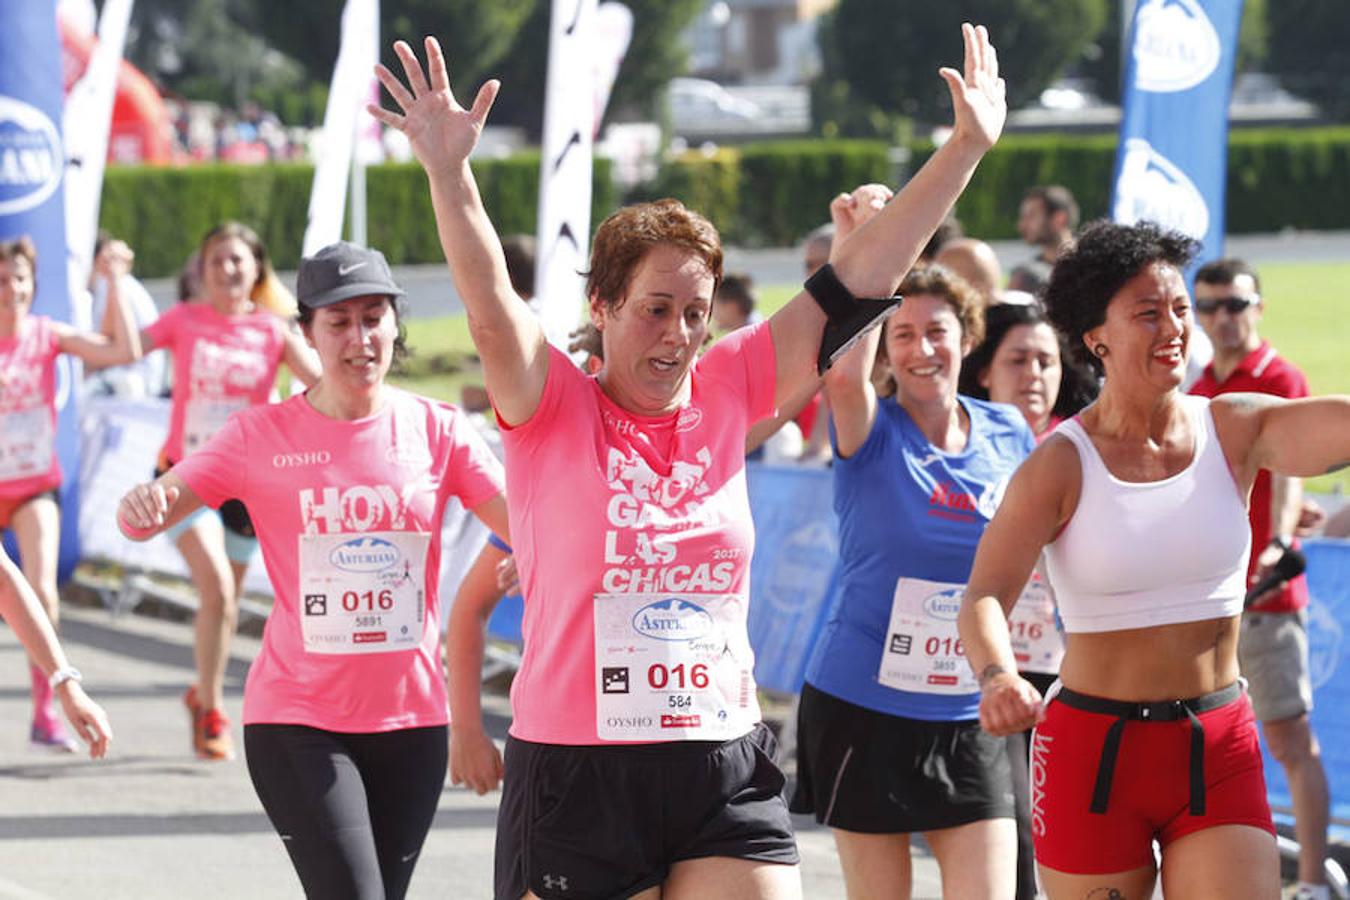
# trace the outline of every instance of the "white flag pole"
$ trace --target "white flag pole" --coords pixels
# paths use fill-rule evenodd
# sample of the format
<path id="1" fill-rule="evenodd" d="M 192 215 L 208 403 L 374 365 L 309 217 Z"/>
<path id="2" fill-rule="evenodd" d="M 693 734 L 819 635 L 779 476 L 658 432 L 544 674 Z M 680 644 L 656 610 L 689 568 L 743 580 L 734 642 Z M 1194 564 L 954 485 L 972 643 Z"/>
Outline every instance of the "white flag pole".
<path id="1" fill-rule="evenodd" d="M 349 173 L 358 126 L 364 113 L 377 56 L 378 28 L 372 33 L 371 22 L 378 23 L 379 9 L 377 0 L 347 0 L 341 19 L 341 43 L 334 71 L 319 145 L 302 254 L 309 255 L 341 238 Z"/>
<path id="2" fill-rule="evenodd" d="M 366 168 L 369 163 L 379 161 L 382 157 L 379 123 L 362 107 L 357 113 L 355 124 L 357 130 L 352 161 L 350 217 L 352 242 L 368 247 Z M 369 29 L 362 37 L 369 45 L 362 50 L 371 60 L 372 68 L 379 55 L 380 29 L 380 0 L 371 2 Z M 379 104 L 379 85 L 377 80 L 370 74 L 365 100 Z"/>
<path id="3" fill-rule="evenodd" d="M 92 266 L 92 252 L 98 224 L 112 113 L 133 0 L 108 0 L 99 19 L 98 38 L 83 76 L 72 87 L 64 106 L 62 121 L 67 153 L 65 180 L 66 231 L 69 266 L 68 281 L 70 291 L 82 291 L 88 282 Z"/>
<path id="4" fill-rule="evenodd" d="M 592 96 L 592 40 L 597 0 L 552 0 L 541 165 L 537 242 L 536 287 L 538 310 L 549 343 L 565 349 L 570 331 L 577 325 L 585 284 L 579 273 L 586 268 L 592 186 L 592 154 L 593 112 L 588 103 L 578 101 Z"/>
<path id="5" fill-rule="evenodd" d="M 609 2 L 598 8 L 597 0 L 552 0 L 541 169 L 537 241 L 536 281 L 537 307 L 549 342 L 565 349 L 570 331 L 576 327 L 584 298 L 584 278 L 579 274 L 587 268 L 591 220 L 593 143 L 615 75 L 631 35 L 631 14 L 623 5 Z M 592 105 L 578 101 L 590 96 Z"/>

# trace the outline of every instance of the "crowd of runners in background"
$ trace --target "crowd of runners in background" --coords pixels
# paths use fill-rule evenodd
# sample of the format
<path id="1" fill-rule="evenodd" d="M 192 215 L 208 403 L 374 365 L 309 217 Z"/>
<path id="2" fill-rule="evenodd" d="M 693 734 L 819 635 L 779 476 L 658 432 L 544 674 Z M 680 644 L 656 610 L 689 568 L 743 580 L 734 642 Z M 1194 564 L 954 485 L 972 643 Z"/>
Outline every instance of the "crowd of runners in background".
<path id="1" fill-rule="evenodd" d="M 386 376 L 404 353 L 401 292 L 379 250 L 338 242 L 302 260 L 296 298 L 282 288 L 254 231 L 228 222 L 204 236 L 182 303 L 158 318 L 124 287 L 133 256 L 116 240 L 101 245 L 94 288 L 100 329 L 84 332 L 31 313 L 36 253 L 26 240 L 0 243 L 0 526 L 15 531 L 23 569 L 0 559 L 0 610 L 31 655 L 34 745 L 73 750 L 55 703 L 98 757 L 112 733 L 55 640 L 59 468 L 55 452 L 55 357 L 72 353 L 92 369 L 135 363 L 159 348 L 173 356 L 169 435 L 151 480 L 128 489 L 116 519 L 132 540 L 167 532 L 183 555 L 198 595 L 195 681 L 185 693 L 195 754 L 220 761 L 235 754 L 222 688 L 244 570 L 259 547 L 276 599 L 245 688 L 242 739 L 255 790 L 310 897 L 403 897 L 447 776 L 482 793 L 499 787 L 495 897 L 800 897 L 791 809 L 832 829 L 849 897 L 909 896 L 911 839 L 921 834 L 937 859 L 946 897 L 1146 897 L 1159 877 L 1170 896 L 1277 897 L 1280 877 L 1255 722 L 1289 776 L 1301 846 L 1299 898 L 1323 899 L 1327 787 L 1312 733 L 1303 583 L 1278 577 L 1282 559 L 1317 520 L 1298 483 L 1350 460 L 1350 398 L 1310 398 L 1303 376 L 1261 339 L 1258 273 L 1237 259 L 1207 264 L 1187 291 L 1194 241 L 1152 225 L 1079 224 L 1072 195 L 1057 186 L 1027 192 L 1018 228 L 1036 253 L 1005 280 L 989 245 L 961 234 L 949 211 L 1005 122 L 1005 88 L 985 29 L 963 26 L 964 65 L 940 70 L 955 109 L 952 136 L 898 193 L 870 183 L 840 194 L 805 244 L 806 287 L 767 319 L 756 310 L 753 283 L 726 272 L 714 224 L 672 199 L 623 208 L 601 223 L 592 243 L 581 364 L 549 344 L 483 204 L 468 163 L 500 85 L 489 81 L 466 106 L 454 96 L 438 42 L 394 45 L 404 71 L 377 70 L 394 108 L 371 112 L 405 137 L 428 176 L 439 237 L 468 320 L 505 456 L 501 462 L 461 410 L 390 386 Z M 831 459 L 840 541 L 839 591 L 809 661 L 800 703 L 792 795 L 758 704 L 746 615 L 755 532 L 746 491 L 746 457 Z M 524 594 L 523 648 L 504 753 L 484 732 L 478 695 L 485 620 L 498 596 L 501 564 Z M 438 596 L 442 516 L 454 497 L 494 534 L 457 598 Z M 455 601 L 445 645 L 449 684 L 442 671 L 441 605 Z M 280 363 L 298 383 L 289 399 L 274 395 Z"/>

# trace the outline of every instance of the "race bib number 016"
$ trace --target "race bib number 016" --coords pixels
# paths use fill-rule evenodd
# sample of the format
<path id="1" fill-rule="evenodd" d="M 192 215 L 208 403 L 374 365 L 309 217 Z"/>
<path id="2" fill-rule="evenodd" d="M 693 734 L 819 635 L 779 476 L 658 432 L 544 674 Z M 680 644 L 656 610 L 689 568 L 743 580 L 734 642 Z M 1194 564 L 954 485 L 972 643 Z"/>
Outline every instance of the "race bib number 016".
<path id="1" fill-rule="evenodd" d="M 955 621 L 966 589 L 964 585 L 901 577 L 896 585 L 888 630 L 884 640 L 878 675 L 879 682 L 885 686 L 917 693 L 952 695 L 978 692 L 978 683 L 967 662 Z"/>
<path id="2" fill-rule="evenodd" d="M 1054 595 L 1039 574 L 1035 574 L 1022 593 L 1009 616 L 1009 627 L 1016 661 L 1020 671 L 1048 674 L 1058 674 L 1065 652 L 1063 638 L 1056 624 Z"/>
<path id="3" fill-rule="evenodd" d="M 410 649 L 420 644 L 425 628 L 425 574 L 429 535 L 409 532 L 371 532 L 359 534 L 308 534 L 299 536 L 300 620 L 305 651 L 324 654 L 358 654 L 391 652 Z"/>
<path id="4" fill-rule="evenodd" d="M 52 427 L 50 411 L 44 405 L 27 409 L 0 414 L 0 481 L 16 480 L 44 474 L 51 468 L 54 435 Z"/>
<path id="5" fill-rule="evenodd" d="M 726 740 L 746 733 L 761 718 L 753 679 L 753 657 L 746 630 L 746 597 L 732 595 L 670 594 L 596 594 L 594 602 L 597 735 L 604 741 Z"/>

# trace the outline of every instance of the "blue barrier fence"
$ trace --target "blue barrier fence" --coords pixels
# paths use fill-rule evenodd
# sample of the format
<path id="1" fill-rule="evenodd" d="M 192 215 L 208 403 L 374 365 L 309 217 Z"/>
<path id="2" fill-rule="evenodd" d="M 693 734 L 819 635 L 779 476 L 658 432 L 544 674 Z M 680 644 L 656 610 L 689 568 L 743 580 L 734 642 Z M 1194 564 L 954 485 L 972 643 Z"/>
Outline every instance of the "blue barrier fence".
<path id="1" fill-rule="evenodd" d="M 1308 564 L 1307 575 L 1311 601 L 1308 611 L 1308 632 L 1310 647 L 1310 664 L 1314 693 L 1314 709 L 1310 720 L 1321 747 L 1332 796 L 1333 836 L 1339 840 L 1350 840 L 1350 673 L 1350 643 L 1345 639 L 1350 631 L 1350 542 L 1343 540 L 1309 540 L 1304 548 Z M 1270 802 L 1277 810 L 1290 808 L 1291 801 L 1283 770 L 1266 752 L 1265 767 Z"/>
<path id="2" fill-rule="evenodd" d="M 753 464 L 748 467 L 748 489 L 756 530 L 756 549 L 751 568 L 752 596 L 749 618 L 750 641 L 756 652 L 755 678 L 762 688 L 789 694 L 799 692 L 811 649 L 832 601 L 832 586 L 838 546 L 838 529 L 832 502 L 832 478 L 828 470 Z M 1309 608 L 1310 651 L 1315 703 L 1312 722 L 1321 744 L 1333 800 L 1333 837 L 1350 841 L 1350 697 L 1350 547 L 1350 542 L 1341 540 L 1311 540 L 1305 546 L 1312 603 Z M 519 597 L 504 598 L 489 621 L 489 633 L 498 638 L 519 641 L 522 603 Z M 1267 754 L 1265 768 L 1270 801 L 1277 810 L 1290 808 L 1290 799 L 1283 771 Z"/>
<path id="3" fill-rule="evenodd" d="M 799 691 L 810 650 L 829 607 L 838 536 L 833 508 L 831 475 L 827 470 L 750 466 L 748 479 L 750 500 L 756 526 L 756 552 L 752 564 L 752 598 L 749 621 L 751 642 L 756 652 L 756 679 L 763 688 L 789 693 Z M 1334 837 L 1350 841 L 1350 640 L 1350 542 L 1339 540 L 1307 541 L 1308 577 L 1312 600 L 1309 610 L 1309 635 L 1315 706 L 1311 722 L 1320 741 L 1333 799 Z M 1288 788 L 1282 768 L 1266 754 L 1265 769 L 1270 800 L 1277 810 L 1290 808 Z"/>

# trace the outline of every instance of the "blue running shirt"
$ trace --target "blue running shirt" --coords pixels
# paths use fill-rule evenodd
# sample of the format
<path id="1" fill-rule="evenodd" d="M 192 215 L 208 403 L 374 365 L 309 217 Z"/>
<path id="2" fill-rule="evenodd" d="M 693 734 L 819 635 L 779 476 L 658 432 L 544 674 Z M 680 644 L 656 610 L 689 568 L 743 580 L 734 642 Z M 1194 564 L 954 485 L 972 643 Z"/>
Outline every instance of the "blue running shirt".
<path id="1" fill-rule="evenodd" d="M 820 690 L 851 703 L 886 714 L 933 721 L 954 721 L 977 718 L 979 693 L 940 694 L 902 690 L 880 683 L 879 672 L 884 650 L 894 642 L 908 652 L 922 652 L 922 638 L 911 648 L 905 634 L 889 635 L 892 601 L 900 577 L 966 585 L 977 545 L 1015 469 L 1035 447 L 1035 439 L 1017 408 L 961 396 L 959 401 L 972 423 L 966 449 L 950 455 L 935 448 L 894 398 L 880 398 L 875 422 L 864 444 L 851 457 L 834 460 L 834 505 L 840 521 L 840 565 L 834 601 L 807 668 L 806 680 Z"/>

